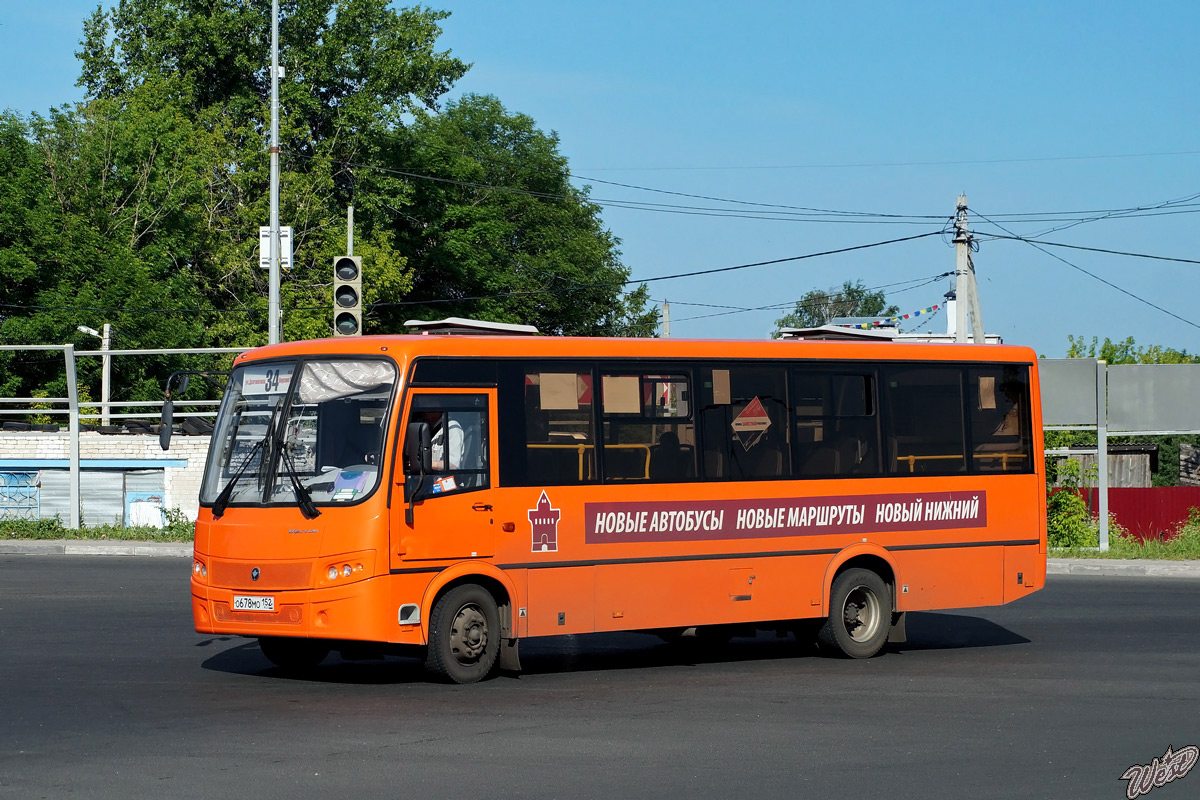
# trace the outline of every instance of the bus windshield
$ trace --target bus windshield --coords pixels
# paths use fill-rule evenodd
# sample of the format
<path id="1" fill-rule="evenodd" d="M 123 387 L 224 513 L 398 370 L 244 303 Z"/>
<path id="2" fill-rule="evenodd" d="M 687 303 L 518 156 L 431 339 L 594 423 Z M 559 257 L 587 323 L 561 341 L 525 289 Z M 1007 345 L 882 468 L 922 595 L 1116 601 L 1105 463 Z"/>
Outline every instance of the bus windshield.
<path id="1" fill-rule="evenodd" d="M 364 498 L 377 487 L 385 427 L 397 370 L 390 361 L 365 359 L 329 359 L 252 364 L 235 369 L 213 435 L 213 443 L 202 486 L 201 503 L 215 504 L 225 490 L 227 500 L 220 505 L 289 504 L 298 502 L 297 486 L 316 504 L 344 504 Z"/>

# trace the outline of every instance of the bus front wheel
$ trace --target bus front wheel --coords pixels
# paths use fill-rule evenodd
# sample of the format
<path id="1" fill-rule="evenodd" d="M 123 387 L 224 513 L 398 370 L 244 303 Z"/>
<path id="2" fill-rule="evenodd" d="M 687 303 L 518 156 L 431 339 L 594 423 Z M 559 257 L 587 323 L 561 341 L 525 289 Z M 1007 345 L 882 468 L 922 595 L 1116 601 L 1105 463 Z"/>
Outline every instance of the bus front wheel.
<path id="1" fill-rule="evenodd" d="M 850 658 L 869 658 L 877 654 L 887 642 L 892 608 L 891 596 L 887 585 L 879 575 L 869 569 L 853 568 L 838 575 L 832 584 L 830 598 L 830 615 L 818 632 L 818 641 L 822 648 L 841 653 Z"/>
<path id="2" fill-rule="evenodd" d="M 426 662 L 427 669 L 436 676 L 460 684 L 477 682 L 488 676 L 496 665 L 500 642 L 499 613 L 495 599 L 489 591 L 475 584 L 463 584 L 452 589 L 435 602 L 430 618 L 429 641 Z"/>
<path id="3" fill-rule="evenodd" d="M 258 641 L 263 654 L 271 663 L 284 670 L 304 670 L 314 668 L 329 655 L 330 648 L 317 641 L 300 638 L 278 637 L 259 637 Z"/>

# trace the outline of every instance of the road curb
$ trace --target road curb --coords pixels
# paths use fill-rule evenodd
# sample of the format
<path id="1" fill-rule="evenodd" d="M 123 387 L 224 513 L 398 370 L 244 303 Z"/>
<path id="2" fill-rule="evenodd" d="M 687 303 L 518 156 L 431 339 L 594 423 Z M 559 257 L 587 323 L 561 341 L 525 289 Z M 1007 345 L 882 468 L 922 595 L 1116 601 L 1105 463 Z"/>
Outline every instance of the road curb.
<path id="1" fill-rule="evenodd" d="M 1169 561 L 1165 560 L 1119 559 L 1056 559 L 1052 558 L 1047 560 L 1047 575 L 1079 575 L 1176 578 L 1200 578 L 1200 560 Z"/>
<path id="2" fill-rule="evenodd" d="M 132 556 L 190 558 L 193 553 L 192 543 L 180 542 L 157 542 L 90 540 L 10 540 L 0 542 L 0 555 Z"/>

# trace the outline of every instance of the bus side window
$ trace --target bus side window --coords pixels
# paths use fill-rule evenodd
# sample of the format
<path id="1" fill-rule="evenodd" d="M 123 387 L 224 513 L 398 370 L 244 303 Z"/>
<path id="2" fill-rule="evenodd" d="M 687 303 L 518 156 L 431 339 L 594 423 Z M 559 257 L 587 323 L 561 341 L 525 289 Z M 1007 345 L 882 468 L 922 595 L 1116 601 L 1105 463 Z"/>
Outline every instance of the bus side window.
<path id="1" fill-rule="evenodd" d="M 524 406 L 525 428 L 523 485 L 568 485 L 594 482 L 596 478 L 595 457 L 595 441 L 592 418 L 592 372 L 577 369 L 568 371 L 559 366 L 548 366 L 543 369 L 531 366 L 524 371 Z"/>
<path id="2" fill-rule="evenodd" d="M 918 474 L 931 475 L 959 474 L 967 471 L 962 382 L 963 370 L 956 366 L 908 366 L 891 368 L 884 371 L 889 422 L 888 473 L 900 475 Z"/>
<path id="3" fill-rule="evenodd" d="M 700 386 L 699 420 L 703 431 L 705 479 L 743 480 L 771 479 L 791 476 L 791 434 L 787 409 L 787 372 L 781 364 L 773 367 L 739 366 L 698 371 Z"/>
<path id="4" fill-rule="evenodd" d="M 793 409 L 800 477 L 832 477 L 878 475 L 879 471 L 879 441 L 873 376 L 866 374 L 836 374 L 800 367 L 794 371 Z"/>
<path id="5" fill-rule="evenodd" d="M 1028 367 L 1006 365 L 1004 366 L 971 368 L 968 374 L 968 404 L 970 418 L 973 470 L 985 472 L 1026 472 L 1032 470 L 1029 425 L 1030 409 Z"/>
<path id="6" fill-rule="evenodd" d="M 683 374 L 649 373 L 612 369 L 601 374 L 603 435 L 603 469 L 605 482 L 651 481 L 667 483 L 695 480 L 695 429 L 691 419 L 692 398 L 688 376 Z"/>
<path id="7" fill-rule="evenodd" d="M 430 429 L 431 456 L 433 475 L 440 479 L 444 476 L 449 479 L 428 485 L 430 493 L 437 494 L 445 492 L 481 489 L 489 487 L 488 450 L 488 404 L 486 395 L 450 394 L 418 394 L 414 396 L 406 432 L 413 423 L 425 423 Z M 408 475 L 408 480 L 415 487 L 416 475 Z"/>

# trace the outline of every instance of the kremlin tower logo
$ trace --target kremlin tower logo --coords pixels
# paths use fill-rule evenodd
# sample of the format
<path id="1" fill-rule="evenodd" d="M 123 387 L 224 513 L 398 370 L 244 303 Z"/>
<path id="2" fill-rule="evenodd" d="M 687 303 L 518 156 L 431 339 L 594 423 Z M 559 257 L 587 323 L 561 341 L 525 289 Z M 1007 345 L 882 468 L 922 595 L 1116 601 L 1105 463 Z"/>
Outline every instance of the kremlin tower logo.
<path id="1" fill-rule="evenodd" d="M 561 509 L 553 509 L 545 491 L 541 495 L 536 508 L 528 510 L 528 517 L 531 524 L 532 534 L 532 552 L 554 552 L 558 551 L 557 540 L 557 528 L 561 513 Z"/>

